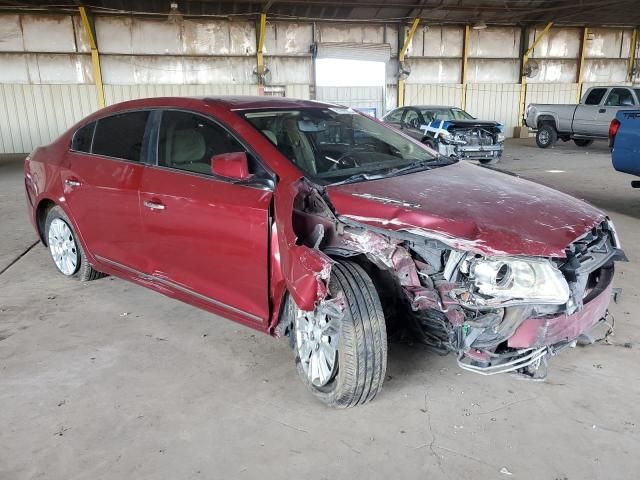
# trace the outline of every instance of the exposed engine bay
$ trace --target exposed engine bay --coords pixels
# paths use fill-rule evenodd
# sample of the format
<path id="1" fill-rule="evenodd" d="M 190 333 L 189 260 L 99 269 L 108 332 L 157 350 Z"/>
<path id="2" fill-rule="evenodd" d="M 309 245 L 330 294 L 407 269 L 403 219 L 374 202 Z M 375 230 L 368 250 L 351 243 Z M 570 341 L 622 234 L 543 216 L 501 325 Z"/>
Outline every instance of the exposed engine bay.
<path id="1" fill-rule="evenodd" d="M 455 353 L 460 368 L 485 375 L 514 372 L 533 378 L 545 378 L 547 359 L 566 347 L 574 345 L 577 337 L 607 318 L 615 260 L 626 260 L 612 224 L 606 219 L 568 246 L 563 258 L 487 255 L 468 249 L 453 239 L 420 229 L 395 231 L 373 227 L 335 213 L 323 191 L 310 187 L 295 199 L 293 227 L 301 244 L 320 252 L 328 258 L 348 257 L 362 264 L 374 280 L 380 295 L 388 325 L 401 330 L 441 354 Z M 340 299 L 323 298 L 317 308 L 340 310 Z M 286 334 L 287 325 L 279 325 L 276 334 Z M 329 277 L 324 269 L 324 281 Z"/>
<path id="2" fill-rule="evenodd" d="M 503 126 L 494 122 L 458 121 L 451 120 L 447 121 L 437 120 L 421 127 L 427 136 L 431 138 L 436 148 L 441 155 L 463 159 L 482 160 L 496 160 L 500 158 L 504 148 L 503 144 L 504 140 Z"/>

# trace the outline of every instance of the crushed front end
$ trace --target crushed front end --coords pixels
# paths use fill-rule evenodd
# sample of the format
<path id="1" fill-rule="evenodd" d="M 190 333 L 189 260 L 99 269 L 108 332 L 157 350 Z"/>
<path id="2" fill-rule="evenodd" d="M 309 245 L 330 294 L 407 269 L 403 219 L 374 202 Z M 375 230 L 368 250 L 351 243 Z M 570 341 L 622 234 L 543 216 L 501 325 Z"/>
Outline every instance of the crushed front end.
<path id="1" fill-rule="evenodd" d="M 501 124 L 494 122 L 445 121 L 444 121 L 435 127 L 432 126 L 433 122 L 427 126 L 427 130 L 435 129 L 432 133 L 436 133 L 436 148 L 440 154 L 449 157 L 455 157 L 460 159 L 484 161 L 498 160 L 502 155 L 504 147 L 504 129 Z"/>
<path id="2" fill-rule="evenodd" d="M 464 244 L 455 245 L 448 239 L 433 237 L 422 231 L 387 231 L 362 227 L 350 220 L 342 218 L 347 225 L 339 235 L 333 237 L 334 249 L 338 243 L 352 252 L 364 254 L 377 267 L 390 273 L 395 285 L 384 287 L 388 291 L 397 291 L 394 308 L 414 337 L 441 353 L 455 353 L 460 368 L 484 375 L 514 372 L 537 378 L 545 377 L 547 358 L 574 344 L 578 337 L 606 319 L 612 292 L 612 282 L 615 260 L 626 260 L 611 223 L 607 219 L 566 247 L 566 258 L 550 258 L 510 256 L 487 256 L 464 249 Z"/>

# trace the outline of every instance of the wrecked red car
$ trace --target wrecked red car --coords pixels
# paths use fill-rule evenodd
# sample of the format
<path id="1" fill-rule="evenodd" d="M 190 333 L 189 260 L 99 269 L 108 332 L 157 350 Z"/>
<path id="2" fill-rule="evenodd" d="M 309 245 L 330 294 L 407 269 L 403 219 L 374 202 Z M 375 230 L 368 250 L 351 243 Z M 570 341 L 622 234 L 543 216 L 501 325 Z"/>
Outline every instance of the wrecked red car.
<path id="1" fill-rule="evenodd" d="M 38 148 L 25 161 L 25 183 L 32 222 L 60 273 L 86 282 L 110 273 L 276 336 L 289 336 L 300 376 L 314 395 L 332 407 L 348 407 L 368 402 L 379 392 L 385 377 L 388 333 L 410 335 L 441 353 L 454 353 L 461 368 L 486 375 L 507 372 L 542 377 L 548 359 L 607 317 L 615 261 L 625 258 L 612 223 L 602 212 L 570 196 L 514 176 L 443 157 L 409 137 L 349 108 L 315 102 L 263 97 L 222 97 L 218 98 L 160 98 L 125 102 L 99 111 L 78 123 L 51 145 Z"/>

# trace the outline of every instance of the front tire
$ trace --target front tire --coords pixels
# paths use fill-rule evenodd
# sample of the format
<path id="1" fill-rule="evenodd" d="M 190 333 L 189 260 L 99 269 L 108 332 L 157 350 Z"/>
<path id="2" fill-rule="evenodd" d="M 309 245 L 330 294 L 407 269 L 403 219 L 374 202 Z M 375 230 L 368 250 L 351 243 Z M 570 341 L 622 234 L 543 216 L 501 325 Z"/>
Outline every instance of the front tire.
<path id="1" fill-rule="evenodd" d="M 346 408 L 364 404 L 372 400 L 381 389 L 385 376 L 387 360 L 387 345 L 386 326 L 383 311 L 377 292 L 371 279 L 362 267 L 353 262 L 339 260 L 333 265 L 329 286 L 330 298 L 340 299 L 343 307 L 341 314 L 332 316 L 326 311 L 303 312 L 295 304 L 292 298 L 288 299 L 287 311 L 292 327 L 292 341 L 296 357 L 297 370 L 302 380 L 314 396 L 329 407 Z"/>
<path id="2" fill-rule="evenodd" d="M 70 221 L 62 209 L 58 206 L 55 206 L 48 211 L 45 224 L 45 236 L 50 253 L 55 266 L 62 275 L 82 281 L 89 281 L 104 277 L 106 275 L 94 269 L 88 262 L 85 254 Z"/>
<path id="3" fill-rule="evenodd" d="M 586 147 L 590 146 L 593 142 L 593 140 L 591 139 L 575 139 L 573 140 L 576 146 L 581 147 Z"/>
<path id="4" fill-rule="evenodd" d="M 536 134 L 536 143 L 539 148 L 547 148 L 555 144 L 558 138 L 558 134 L 554 126 L 549 124 L 545 124 L 540 126 Z"/>

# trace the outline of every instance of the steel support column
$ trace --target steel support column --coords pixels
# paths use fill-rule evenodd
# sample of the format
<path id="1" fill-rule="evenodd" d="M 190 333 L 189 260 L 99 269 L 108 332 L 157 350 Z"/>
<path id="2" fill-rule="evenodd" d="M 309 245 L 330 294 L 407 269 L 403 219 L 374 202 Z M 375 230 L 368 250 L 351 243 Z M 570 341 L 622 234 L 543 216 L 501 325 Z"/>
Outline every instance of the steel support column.
<path id="1" fill-rule="evenodd" d="M 631 42 L 629 52 L 629 58 L 627 72 L 627 82 L 633 82 L 636 51 L 638 36 L 638 29 L 634 27 L 632 34 Z"/>
<path id="2" fill-rule="evenodd" d="M 263 52 L 266 29 L 266 13 L 261 13 L 259 18 L 257 34 L 257 42 L 256 57 L 257 67 L 256 69 L 258 81 L 258 95 L 264 95 L 264 81 L 265 69 Z"/>
<path id="3" fill-rule="evenodd" d="M 582 95 L 582 80 L 584 68 L 584 64 L 586 51 L 586 42 L 588 38 L 589 31 L 589 27 L 584 27 L 580 47 L 580 54 L 577 72 L 577 76 L 576 80 L 577 86 L 577 103 L 581 103 L 580 102 Z"/>
<path id="4" fill-rule="evenodd" d="M 467 89 L 467 74 L 468 56 L 470 25 L 465 25 L 464 35 L 463 42 L 463 53 L 461 73 L 461 82 L 462 86 L 461 97 L 461 109 L 466 111 Z"/>
<path id="5" fill-rule="evenodd" d="M 419 24 L 420 20 L 418 17 L 413 22 L 411 27 L 405 39 L 402 47 L 399 53 L 399 58 L 400 66 L 404 61 L 406 52 L 411 41 Z M 405 88 L 405 79 L 399 76 L 398 85 L 398 107 L 404 106 Z"/>
<path id="6" fill-rule="evenodd" d="M 100 59 L 95 33 L 84 6 L 78 6 L 84 28 L 89 41 L 91 53 L 92 63 L 94 82 L 96 86 L 98 102 L 100 108 L 105 107 L 105 103 L 104 90 L 102 81 Z"/>
<path id="7" fill-rule="evenodd" d="M 525 108 L 527 87 L 526 77 L 522 71 L 521 80 L 520 97 L 518 119 L 518 126 L 523 127 L 523 116 Z M 532 44 L 525 52 L 522 59 L 522 68 L 524 70 L 531 54 L 539 42 L 549 31 L 553 27 L 553 22 L 549 22 L 538 36 L 534 40 Z"/>

